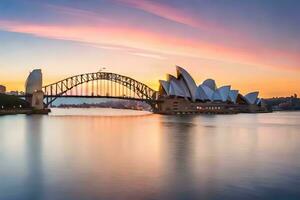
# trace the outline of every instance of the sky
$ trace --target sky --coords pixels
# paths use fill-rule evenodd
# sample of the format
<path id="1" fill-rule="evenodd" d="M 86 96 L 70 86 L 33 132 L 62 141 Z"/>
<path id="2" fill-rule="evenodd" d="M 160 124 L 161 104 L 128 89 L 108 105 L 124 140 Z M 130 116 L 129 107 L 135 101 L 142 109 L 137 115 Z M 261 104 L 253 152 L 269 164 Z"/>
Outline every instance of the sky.
<path id="1" fill-rule="evenodd" d="M 260 97 L 289 96 L 295 93 L 300 94 L 300 1 L 296 0 L 163 0 L 28 0 L 0 0 L 0 84 L 6 85 L 9 90 L 24 90 L 24 83 L 30 71 L 36 68 L 42 69 L 44 77 L 44 85 L 70 76 L 90 72 L 96 72 L 104 66 L 107 71 L 129 76 L 146 84 L 154 89 L 158 89 L 158 79 L 164 79 L 167 73 L 176 74 L 175 65 L 183 66 L 194 78 L 198 85 L 208 78 L 212 78 L 216 80 L 218 86 L 231 85 L 233 89 L 237 89 L 243 94 L 253 91 L 260 91 Z"/>

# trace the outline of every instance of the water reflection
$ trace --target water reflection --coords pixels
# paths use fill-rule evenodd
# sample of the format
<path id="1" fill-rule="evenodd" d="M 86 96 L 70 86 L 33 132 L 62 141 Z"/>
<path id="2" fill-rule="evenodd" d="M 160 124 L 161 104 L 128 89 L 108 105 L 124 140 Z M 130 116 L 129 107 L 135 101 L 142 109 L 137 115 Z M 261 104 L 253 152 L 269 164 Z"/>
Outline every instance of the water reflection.
<path id="1" fill-rule="evenodd" d="M 25 147 L 24 152 L 26 152 L 27 169 L 28 173 L 27 177 L 25 180 L 24 185 L 26 193 L 23 199 L 33 200 L 34 199 L 43 199 L 43 178 L 44 180 L 43 173 L 43 144 L 42 135 L 43 133 L 41 128 L 42 126 L 42 120 L 44 119 L 39 116 L 28 116 L 28 120 L 26 120 L 26 132 Z"/>
<path id="2" fill-rule="evenodd" d="M 193 195 L 193 192 L 189 186 L 191 186 L 194 178 L 192 172 L 193 171 L 192 166 L 193 149 L 192 148 L 195 134 L 193 129 L 197 126 L 194 124 L 195 116 L 184 116 L 180 117 L 172 116 L 168 116 L 161 122 L 162 126 L 163 132 L 165 139 L 165 144 L 167 144 L 165 148 L 166 158 L 168 164 L 167 168 L 169 171 L 167 178 L 168 182 L 166 185 L 167 189 L 169 195 L 165 196 L 164 199 L 192 199 Z"/>
<path id="3" fill-rule="evenodd" d="M 300 137 L 299 133 L 300 125 L 300 113 L 273 113 L 271 114 L 249 115 L 186 116 L 182 117 L 153 115 L 109 117 L 89 116 L 16 116 L 0 117 L 0 199 L 10 200 L 27 199 L 53 199 L 57 200 L 76 199 L 193 199 L 300 199 Z"/>

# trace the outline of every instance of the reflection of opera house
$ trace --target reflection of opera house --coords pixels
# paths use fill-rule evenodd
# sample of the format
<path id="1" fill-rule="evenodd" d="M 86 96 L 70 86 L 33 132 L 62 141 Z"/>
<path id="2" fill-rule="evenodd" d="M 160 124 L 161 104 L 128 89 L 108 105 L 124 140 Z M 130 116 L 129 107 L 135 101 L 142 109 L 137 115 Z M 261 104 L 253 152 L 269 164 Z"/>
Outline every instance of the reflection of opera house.
<path id="1" fill-rule="evenodd" d="M 166 81 L 162 80 L 160 82 L 158 110 L 158 113 L 167 114 L 211 113 L 229 113 L 252 112 L 264 112 L 267 110 L 261 105 L 261 101 L 258 97 L 258 92 L 252 92 L 245 95 L 241 95 L 238 90 L 232 90 L 230 85 L 224 86 L 218 88 L 214 80 L 208 79 L 198 86 L 188 72 L 182 68 L 177 66 L 177 77 L 168 74 Z"/>

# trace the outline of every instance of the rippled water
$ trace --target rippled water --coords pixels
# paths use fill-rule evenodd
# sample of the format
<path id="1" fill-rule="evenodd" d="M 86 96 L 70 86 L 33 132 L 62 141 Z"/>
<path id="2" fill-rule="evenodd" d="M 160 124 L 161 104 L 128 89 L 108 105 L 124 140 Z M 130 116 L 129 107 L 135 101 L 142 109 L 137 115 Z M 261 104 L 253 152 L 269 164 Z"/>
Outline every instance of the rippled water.
<path id="1" fill-rule="evenodd" d="M 101 199 L 105 200 L 188 199 L 281 199 L 285 200 L 300 199 L 300 112 L 260 114 L 177 116 L 146 115 L 122 116 L 87 116 L 90 110 L 82 109 L 74 112 L 77 116 L 66 115 L 60 110 L 50 116 L 27 116 L 21 115 L 0 117 L 0 200 L 34 200 L 39 199 L 54 200 Z"/>

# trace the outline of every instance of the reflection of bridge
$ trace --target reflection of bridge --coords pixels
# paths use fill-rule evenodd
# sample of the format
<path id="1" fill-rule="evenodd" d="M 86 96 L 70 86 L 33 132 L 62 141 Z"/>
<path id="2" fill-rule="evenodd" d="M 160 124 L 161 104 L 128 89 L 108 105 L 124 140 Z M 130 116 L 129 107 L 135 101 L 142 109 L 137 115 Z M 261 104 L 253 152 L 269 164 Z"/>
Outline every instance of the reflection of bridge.
<path id="1" fill-rule="evenodd" d="M 156 91 L 144 84 L 129 77 L 113 73 L 105 72 L 98 72 L 94 73 L 90 73 L 73 76 L 49 85 L 43 86 L 44 97 L 46 101 L 45 103 L 47 107 L 59 97 L 86 98 L 108 98 L 125 99 L 143 101 L 147 102 L 151 104 L 155 102 L 156 96 Z"/>

